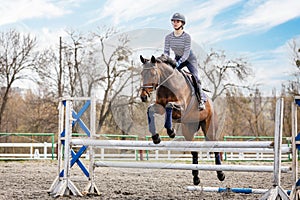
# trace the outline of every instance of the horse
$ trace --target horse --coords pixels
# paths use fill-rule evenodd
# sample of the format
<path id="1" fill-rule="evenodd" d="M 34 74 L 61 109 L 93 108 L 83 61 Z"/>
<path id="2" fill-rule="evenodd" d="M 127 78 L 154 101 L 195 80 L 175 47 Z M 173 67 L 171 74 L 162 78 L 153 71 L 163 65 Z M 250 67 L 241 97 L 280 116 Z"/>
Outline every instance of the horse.
<path id="1" fill-rule="evenodd" d="M 170 138 L 174 138 L 176 134 L 176 130 L 172 127 L 172 122 L 181 123 L 182 133 L 186 141 L 191 141 L 194 139 L 194 135 L 201 129 L 205 137 L 205 141 L 216 141 L 219 139 L 217 133 L 218 124 L 216 112 L 213 107 L 212 101 L 207 97 L 205 104 L 206 109 L 202 110 L 198 110 L 198 102 L 196 99 L 195 91 L 190 83 L 177 68 L 173 60 L 167 56 L 163 55 L 157 58 L 152 55 L 151 59 L 146 59 L 140 54 L 140 59 L 142 63 L 142 71 L 141 73 L 143 85 L 141 87 L 140 99 L 146 103 L 152 92 L 156 91 L 156 98 L 155 103 L 150 104 L 147 109 L 147 112 L 149 131 L 152 135 L 153 143 L 157 144 L 161 142 L 160 135 L 156 132 L 155 121 L 155 114 L 165 115 L 165 119 L 164 126 Z M 198 170 L 192 170 L 193 180 L 194 185 L 198 185 L 200 182 L 199 174 Z M 198 164 L 198 152 L 192 151 L 192 164 Z M 220 152 L 215 152 L 215 165 L 221 165 L 221 161 Z M 221 171 L 217 171 L 217 177 L 222 182 L 225 178 L 225 174 Z"/>

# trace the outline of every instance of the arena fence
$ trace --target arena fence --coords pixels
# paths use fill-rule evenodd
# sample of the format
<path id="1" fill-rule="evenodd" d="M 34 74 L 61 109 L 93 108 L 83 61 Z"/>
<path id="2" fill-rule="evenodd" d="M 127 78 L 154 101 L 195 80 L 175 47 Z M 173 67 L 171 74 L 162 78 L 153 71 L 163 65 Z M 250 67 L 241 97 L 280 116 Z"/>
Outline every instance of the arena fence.
<path id="1" fill-rule="evenodd" d="M 16 160 L 39 159 L 50 159 L 54 160 L 56 157 L 55 150 L 56 146 L 55 139 L 55 133 L 0 133 L 0 160 Z"/>

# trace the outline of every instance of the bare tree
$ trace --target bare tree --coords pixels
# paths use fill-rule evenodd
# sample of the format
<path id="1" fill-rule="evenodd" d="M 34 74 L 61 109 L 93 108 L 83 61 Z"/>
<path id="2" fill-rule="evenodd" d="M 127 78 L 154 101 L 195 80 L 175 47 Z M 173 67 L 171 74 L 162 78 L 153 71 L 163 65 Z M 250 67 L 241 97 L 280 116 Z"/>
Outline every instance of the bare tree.
<path id="1" fill-rule="evenodd" d="M 34 48 L 36 45 L 36 38 L 32 37 L 28 34 L 23 35 L 15 30 L 8 30 L 10 31 L 0 33 L 0 66 L 1 92 L 0 118 L 0 127 L 2 130 L 2 117 L 7 104 L 8 99 L 13 83 L 18 80 L 24 79 L 28 79 L 32 72 L 32 68 L 34 64 L 35 57 Z"/>
<path id="2" fill-rule="evenodd" d="M 272 105 L 273 102 L 271 98 L 262 97 L 260 92 L 257 88 L 254 93 L 249 96 L 245 96 L 238 89 L 234 89 L 226 92 L 226 98 L 227 104 L 225 109 L 229 111 L 226 117 L 226 122 L 225 126 L 227 135 L 237 135 L 257 136 L 255 137 L 262 136 L 272 135 L 274 129 L 273 109 Z"/>
<path id="3" fill-rule="evenodd" d="M 39 75 L 40 81 L 39 85 L 42 87 L 48 88 L 48 92 L 51 92 L 55 97 L 70 96 L 91 96 L 92 89 L 104 79 L 102 73 L 101 75 L 97 69 L 98 62 L 96 58 L 97 52 L 93 48 L 93 44 L 89 42 L 90 38 L 86 38 L 81 34 L 74 31 L 69 31 L 68 36 L 63 39 L 60 36 L 60 44 L 58 50 L 56 50 L 49 48 L 44 51 L 40 55 L 35 68 Z"/>
<path id="4" fill-rule="evenodd" d="M 69 91 L 70 96 L 76 96 L 78 92 L 79 97 L 80 96 L 84 96 L 83 82 L 81 74 L 82 68 L 83 70 L 82 63 L 82 58 L 83 60 L 85 50 L 84 49 L 84 42 L 85 44 L 84 38 L 81 33 L 78 33 L 72 30 L 71 31 L 67 31 L 68 35 L 69 42 L 65 43 L 66 49 L 65 47 L 64 56 L 64 63 L 67 69 L 65 79 L 68 80 L 68 85 L 70 89 L 70 93 Z"/>
<path id="5" fill-rule="evenodd" d="M 99 66 L 100 65 L 99 52 L 99 46 L 97 46 L 97 43 L 94 38 L 94 34 L 83 35 L 82 33 L 79 33 L 72 30 L 67 31 L 68 36 L 64 40 L 61 48 L 62 48 L 62 65 L 64 76 L 63 74 L 63 79 L 67 94 L 71 96 L 91 96 L 93 90 L 95 90 L 97 86 L 102 85 L 105 80 L 105 74 L 101 73 L 102 72 Z"/>
<path id="6" fill-rule="evenodd" d="M 259 136 L 265 136 L 272 135 L 274 129 L 271 116 L 270 105 L 272 105 L 272 98 L 271 100 L 267 97 L 263 97 L 261 93 L 258 88 L 256 88 L 254 94 L 250 94 L 249 100 L 252 105 L 250 108 L 251 109 L 249 113 L 248 122 L 254 135 L 258 137 Z"/>
<path id="7" fill-rule="evenodd" d="M 23 96 L 23 101 L 22 106 L 19 110 L 19 119 L 23 124 L 19 123 L 18 131 L 24 132 L 43 133 L 56 132 L 57 130 L 58 113 L 57 106 L 57 101 L 53 97 L 45 96 L 39 93 L 28 91 L 24 97 Z"/>
<path id="8" fill-rule="evenodd" d="M 292 40 L 289 44 L 289 45 L 291 52 L 292 60 L 292 64 L 296 66 L 298 70 L 291 75 L 294 77 L 292 80 L 289 80 L 287 85 L 286 86 L 287 91 L 292 95 L 299 95 L 300 93 L 300 56 L 300 47 L 299 42 L 298 44 L 296 40 Z"/>
<path id="9" fill-rule="evenodd" d="M 292 40 L 289 44 L 290 50 L 291 48 L 293 62 L 298 69 L 300 70 L 300 47 L 297 43 L 296 40 Z"/>
<path id="10" fill-rule="evenodd" d="M 105 81 L 103 85 L 104 93 L 100 109 L 98 126 L 98 130 L 100 132 L 105 120 L 109 115 L 113 101 L 115 101 L 120 94 L 123 90 L 130 82 L 132 76 L 132 72 L 127 69 L 131 66 L 128 58 L 132 53 L 128 45 L 129 40 L 126 35 L 119 35 L 116 44 L 107 43 L 108 39 L 110 39 L 115 36 L 116 32 L 113 28 L 110 28 L 105 31 L 99 34 L 94 34 L 100 44 L 100 54 L 102 61 L 100 68 L 103 70 L 103 74 L 105 74 Z"/>
<path id="11" fill-rule="evenodd" d="M 22 119 L 20 111 L 22 110 L 22 106 L 24 105 L 24 99 L 23 101 L 22 96 L 20 93 L 19 88 L 12 88 L 10 93 L 9 94 L 9 99 L 7 102 L 7 106 L 4 113 L 3 112 L 2 125 L 2 130 L 6 132 L 15 132 L 19 130 L 21 125 L 22 125 Z M 5 138 L 3 138 L 6 143 L 8 141 L 5 141 Z"/>
<path id="12" fill-rule="evenodd" d="M 223 114 L 225 109 L 228 110 L 226 116 L 225 124 L 223 125 L 224 129 L 224 134 L 227 135 L 237 136 L 243 134 L 244 134 L 245 128 L 247 132 L 247 127 L 244 127 L 245 123 L 243 117 L 238 113 L 243 113 L 242 110 L 245 109 L 241 104 L 243 98 L 237 89 L 233 89 L 235 90 L 227 91 L 226 94 L 226 102 L 227 102 L 226 106 L 223 110 Z"/>
<path id="13" fill-rule="evenodd" d="M 63 70 L 64 70 L 62 66 L 57 63 L 59 63 L 59 59 L 57 55 L 54 50 L 50 47 L 49 48 L 45 50 L 40 53 L 35 65 L 34 69 L 35 69 L 38 75 L 39 79 L 38 78 L 35 80 L 41 91 L 44 91 L 48 93 L 43 95 L 45 96 L 58 97 L 62 97 L 63 95 L 64 86 L 63 75 Z"/>
<path id="14" fill-rule="evenodd" d="M 209 84 L 213 86 L 212 93 L 213 91 L 212 98 L 213 101 L 218 97 L 222 95 L 228 89 L 236 87 L 243 87 L 248 88 L 248 86 L 241 83 L 247 79 L 246 78 L 252 74 L 252 71 L 247 62 L 243 58 L 229 59 L 226 56 L 224 51 L 219 51 L 221 52 L 211 50 L 211 52 L 207 55 L 202 64 L 199 64 L 200 69 L 208 80 Z M 240 83 L 237 83 L 238 80 Z"/>
<path id="15" fill-rule="evenodd" d="M 58 90 L 61 84 L 64 89 L 62 94 L 72 96 L 84 96 L 99 95 L 98 92 L 104 97 L 100 97 L 102 101 L 100 106 L 98 128 L 99 132 L 105 121 L 110 115 L 112 103 L 130 83 L 133 76 L 137 76 L 138 72 L 134 70 L 128 58 L 131 54 L 131 50 L 128 46 L 129 41 L 126 35 L 122 35 L 116 36 L 116 32 L 113 28 L 109 28 L 97 33 L 92 33 L 87 35 L 83 35 L 74 31 L 68 31 L 68 36 L 64 38 L 60 46 L 60 59 L 55 52 L 51 50 L 50 52 L 46 51 L 41 58 L 38 67 L 40 69 L 39 74 L 42 76 L 41 81 L 45 81 L 44 86 L 51 82 L 56 84 L 55 88 Z M 64 74 L 61 76 L 61 72 Z"/>

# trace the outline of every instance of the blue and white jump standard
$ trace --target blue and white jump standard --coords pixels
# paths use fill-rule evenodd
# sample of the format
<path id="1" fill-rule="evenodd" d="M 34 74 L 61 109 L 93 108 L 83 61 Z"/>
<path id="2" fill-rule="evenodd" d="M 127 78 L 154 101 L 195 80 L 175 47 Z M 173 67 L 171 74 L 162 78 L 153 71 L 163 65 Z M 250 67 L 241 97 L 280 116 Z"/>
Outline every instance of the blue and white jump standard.
<path id="1" fill-rule="evenodd" d="M 283 102 L 283 99 L 278 99 L 276 105 L 276 112 L 274 142 L 260 142 L 256 141 L 248 142 L 226 142 L 172 141 L 169 142 L 163 141 L 159 144 L 155 144 L 147 141 L 131 141 L 109 140 L 95 140 L 95 100 L 91 101 L 91 130 L 87 130 L 88 139 L 83 138 L 79 139 L 72 138 L 72 125 L 76 122 L 80 121 L 78 117 L 72 109 L 72 101 L 79 100 L 74 98 L 68 98 L 63 100 L 66 110 L 66 114 L 60 114 L 60 129 L 61 134 L 59 140 L 64 145 L 60 145 L 60 152 L 64 152 L 64 162 L 62 162 L 63 155 L 59 153 L 59 165 L 58 176 L 50 188 L 49 193 L 55 197 L 62 196 L 68 194 L 80 196 L 84 194 L 94 194 L 99 195 L 100 193 L 95 183 L 94 167 L 101 167 L 139 168 L 156 169 L 196 170 L 213 171 L 235 171 L 269 172 L 273 173 L 274 182 L 269 184 L 271 189 L 251 189 L 252 193 L 264 193 L 261 199 L 266 200 L 279 199 L 286 200 L 290 199 L 286 191 L 280 185 L 280 177 L 282 172 L 290 172 L 291 167 L 281 167 L 281 153 L 291 153 L 291 148 L 282 147 Z M 274 161 L 273 166 L 228 165 L 211 165 L 189 164 L 168 163 L 126 162 L 118 162 L 94 161 L 94 155 L 93 148 L 103 148 L 120 149 L 149 150 L 165 150 L 188 151 L 225 151 L 231 149 L 246 151 L 252 148 L 256 149 L 267 150 L 274 149 Z M 89 182 L 82 194 L 71 181 L 70 172 L 72 166 L 75 162 L 80 166 L 84 165 L 79 160 L 81 154 L 73 152 L 72 147 L 82 147 L 89 148 L 89 156 L 90 162 L 88 170 L 84 167 L 80 167 L 87 177 Z M 191 186 L 186 189 L 209 191 L 225 191 L 225 189 L 214 189 L 211 187 L 198 188 L 194 186 Z M 238 192 L 244 191 L 250 192 L 250 188 L 226 188 L 227 191 Z M 62 124 L 61 121 L 66 121 Z M 294 154 L 292 159 L 295 159 Z M 294 193 L 297 193 L 295 188 Z M 65 120 L 63 118 L 65 115 Z"/>
<path id="2" fill-rule="evenodd" d="M 68 195 L 83 196 L 83 194 L 79 191 L 70 178 L 70 170 L 75 163 L 77 164 L 89 181 L 89 183 L 85 189 L 87 191 L 100 195 L 98 188 L 94 184 L 93 186 L 94 180 L 93 165 L 90 164 L 88 169 L 81 161 L 80 158 L 82 154 L 86 152 L 87 148 L 90 149 L 89 153 L 90 163 L 94 162 L 93 148 L 85 145 L 82 145 L 80 149 L 76 152 L 72 149 L 71 145 L 72 139 L 72 126 L 73 128 L 77 122 L 81 128 L 84 132 L 89 138 L 93 138 L 95 131 L 95 126 L 96 106 L 95 99 L 83 97 L 79 98 L 73 98 L 69 97 L 60 99 L 59 108 L 59 125 L 58 146 L 58 150 L 57 154 L 58 160 L 58 175 L 52 184 L 48 192 L 51 196 L 56 197 Z M 84 112 L 87 112 L 88 108 L 90 113 L 90 130 L 81 119 Z M 73 101 L 85 102 L 77 114 L 73 108 Z"/>

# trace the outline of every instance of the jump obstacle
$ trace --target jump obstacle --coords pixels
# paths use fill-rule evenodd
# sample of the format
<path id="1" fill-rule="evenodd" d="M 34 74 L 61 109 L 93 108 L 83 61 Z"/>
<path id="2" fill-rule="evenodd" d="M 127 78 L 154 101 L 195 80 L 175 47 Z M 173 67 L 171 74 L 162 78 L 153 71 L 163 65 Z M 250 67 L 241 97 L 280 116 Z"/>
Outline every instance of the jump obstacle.
<path id="1" fill-rule="evenodd" d="M 292 199 L 299 200 L 300 195 L 299 190 L 300 180 L 298 180 L 297 148 L 300 144 L 295 136 L 297 131 L 297 107 L 300 103 L 300 97 L 295 97 L 295 101 L 292 106 L 292 123 L 293 127 L 292 136 L 292 147 L 282 147 L 283 102 L 282 98 L 277 100 L 276 105 L 276 114 L 275 125 L 274 142 L 259 142 L 255 141 L 249 142 L 200 142 L 172 141 L 168 142 L 164 141 L 157 145 L 147 141 L 130 141 L 108 140 L 96 140 L 95 129 L 95 99 L 91 98 L 65 98 L 60 101 L 59 108 L 59 131 L 58 144 L 59 148 L 58 155 L 58 175 L 48 191 L 53 197 L 57 197 L 67 195 L 82 196 L 85 194 L 91 194 L 100 195 L 100 192 L 95 183 L 94 167 L 101 167 L 139 168 L 156 169 L 198 170 L 213 171 L 221 170 L 219 171 L 264 172 L 273 172 L 273 182 L 270 189 L 234 188 L 222 188 L 206 187 L 188 186 L 187 190 L 198 190 L 212 192 L 221 192 L 228 191 L 242 193 L 256 193 L 263 194 L 262 199 Z M 197 151 L 225 151 L 229 149 L 244 150 L 254 148 L 260 148 L 261 150 L 270 149 L 274 149 L 274 161 L 273 166 L 227 165 L 211 165 L 189 164 L 162 163 L 114 162 L 94 161 L 94 153 L 93 148 L 104 148 L 102 147 L 114 149 L 155 150 Z M 88 184 L 84 190 L 84 192 L 80 192 L 71 180 L 70 172 L 71 168 L 76 162 L 80 168 L 88 179 Z M 281 173 L 292 171 L 294 184 L 291 191 L 285 191 L 280 185 L 280 181 Z M 87 139 L 76 139 L 72 138 L 72 128 L 77 122 L 89 138 Z M 292 167 L 281 167 L 281 153 L 292 153 Z M 87 109 L 90 107 L 90 130 L 80 118 Z M 90 163 L 88 168 L 80 161 L 80 157 L 87 149 L 89 147 L 89 155 Z M 78 113 L 73 110 L 72 105 L 72 101 L 85 101 L 85 103 Z M 76 153 L 71 147 L 80 146 L 80 148 Z"/>

